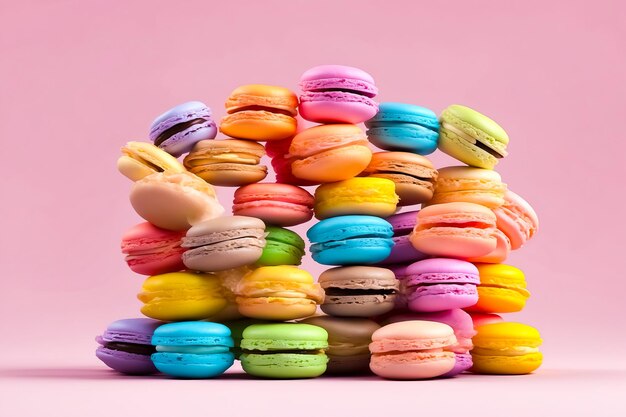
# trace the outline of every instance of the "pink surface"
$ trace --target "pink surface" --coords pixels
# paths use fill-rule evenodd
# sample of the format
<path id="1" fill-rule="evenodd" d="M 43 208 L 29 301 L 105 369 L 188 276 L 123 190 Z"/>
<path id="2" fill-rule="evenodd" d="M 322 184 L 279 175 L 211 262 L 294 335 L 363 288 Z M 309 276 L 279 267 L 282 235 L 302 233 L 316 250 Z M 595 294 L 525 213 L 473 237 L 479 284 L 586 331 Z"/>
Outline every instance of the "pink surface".
<path id="1" fill-rule="evenodd" d="M 3 344 L 0 365 L 18 368 L 3 373 L 0 415 L 49 415 L 54 406 L 60 415 L 110 415 L 110 409 L 135 410 L 152 415 L 206 414 L 207 393 L 229 405 L 229 415 L 261 410 L 281 391 L 285 409 L 300 407 L 314 396 L 325 400 L 300 414 L 353 412 L 356 405 L 372 414 L 414 407 L 416 384 L 326 378 L 309 381 L 254 381 L 234 377 L 213 381 L 178 381 L 119 378 L 103 369 L 95 357 L 93 337 L 114 319 L 140 316 L 136 295 L 143 279 L 129 270 L 118 250 L 120 238 L 125 229 L 141 221 L 127 202 L 131 183 L 115 170 L 120 147 L 129 140 L 146 140 L 152 119 L 175 104 L 200 99 L 214 110 L 216 121 L 224 114 L 223 104 L 233 87 L 253 81 L 296 89 L 302 71 L 321 63 L 339 63 L 361 67 L 373 75 L 380 90 L 376 100 L 415 103 L 439 112 L 451 103 L 464 103 L 494 118 L 510 135 L 509 155 L 497 167 L 505 182 L 533 205 L 541 220 L 541 230 L 524 248 L 513 252 L 507 262 L 523 269 L 533 294 L 523 312 L 504 316 L 536 326 L 544 339 L 545 364 L 536 375 L 525 377 L 467 377 L 420 383 L 421 410 L 438 410 L 453 389 L 459 404 L 473 404 L 488 391 L 492 401 L 479 403 L 484 415 L 499 413 L 502 407 L 515 402 L 514 414 L 527 416 L 531 409 L 559 409 L 559 415 L 626 415 L 616 393 L 623 391 L 626 365 L 626 332 L 615 330 L 626 309 L 623 299 L 626 283 L 622 271 L 625 225 L 620 216 L 623 211 L 626 143 L 620 126 L 626 104 L 626 59 L 626 3 L 619 0 L 530 1 L 514 4 L 496 1 L 441 3 L 335 1 L 321 0 L 312 8 L 299 1 L 227 2 L 187 1 L 184 6 L 145 1 L 116 2 L 67 0 L 47 1 L 31 0 L 0 5 L 0 140 L 3 146 L 0 255 L 3 268 L 0 334 L 15 342 Z M 458 164 L 440 151 L 428 156 L 439 167 Z M 221 203 L 229 207 L 233 189 L 219 189 Z M 307 258 L 303 266 L 316 274 L 325 269 Z M 342 18 L 340 24 L 327 24 L 331 12 Z M 249 393 L 251 401 L 241 401 L 241 392 Z M 71 404 L 58 402 L 71 394 Z M 295 228 L 303 233 L 311 223 Z"/>

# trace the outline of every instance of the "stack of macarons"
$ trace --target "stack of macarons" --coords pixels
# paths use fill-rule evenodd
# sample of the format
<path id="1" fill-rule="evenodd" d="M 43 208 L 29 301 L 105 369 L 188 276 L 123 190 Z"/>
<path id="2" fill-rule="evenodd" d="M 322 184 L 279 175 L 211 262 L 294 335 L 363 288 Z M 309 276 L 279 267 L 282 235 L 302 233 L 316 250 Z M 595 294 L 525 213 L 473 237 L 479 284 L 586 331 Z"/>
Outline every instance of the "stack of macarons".
<path id="1" fill-rule="evenodd" d="M 164 373 L 177 378 L 214 378 L 225 372 L 239 358 L 244 372 L 259 378 L 309 378 L 327 374 L 373 373 L 387 379 L 418 379 L 455 376 L 469 369 L 475 373 L 516 374 L 531 372 L 541 364 L 540 335 L 531 326 L 504 322 L 499 314 L 521 311 L 529 295 L 522 271 L 504 263 L 510 251 L 520 248 L 537 232 L 538 220 L 533 208 L 504 184 L 493 166 L 507 154 L 508 135 L 493 120 L 465 106 L 452 105 L 438 118 L 431 110 L 412 104 L 373 101 L 379 91 L 372 76 L 359 68 L 325 64 L 306 71 L 300 78 L 301 97 L 284 87 L 256 84 L 238 86 L 226 100 L 226 114 L 217 126 L 207 105 L 196 100 L 176 106 L 155 119 L 149 131 L 150 142 L 127 142 L 118 161 L 118 170 L 133 182 L 130 203 L 144 221 L 130 228 L 122 237 L 122 252 L 131 271 L 146 276 L 138 296 L 145 318 L 117 320 L 98 338 L 97 356 L 111 368 L 126 374 Z M 316 279 L 301 267 L 306 242 L 291 227 L 307 223 L 314 217 L 318 220 L 307 232 L 312 260 L 330 267 Z M 437 169 L 426 157 L 438 148 L 467 165 Z M 225 215 L 214 187 L 235 187 L 232 215 Z M 262 160 L 269 155 L 276 182 L 262 182 L 270 172 Z M 215 140 L 218 131 L 228 137 Z"/>

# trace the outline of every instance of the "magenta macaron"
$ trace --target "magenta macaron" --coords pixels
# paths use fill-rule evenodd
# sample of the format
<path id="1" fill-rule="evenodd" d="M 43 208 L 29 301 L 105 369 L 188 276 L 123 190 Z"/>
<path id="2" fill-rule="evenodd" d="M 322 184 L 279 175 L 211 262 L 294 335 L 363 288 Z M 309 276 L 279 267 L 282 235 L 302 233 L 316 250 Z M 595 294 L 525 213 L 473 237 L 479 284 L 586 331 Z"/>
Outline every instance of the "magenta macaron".
<path id="1" fill-rule="evenodd" d="M 302 90 L 299 109 L 301 117 L 309 121 L 323 123 L 361 123 L 373 117 L 378 112 L 378 105 L 373 99 L 378 91 L 372 76 L 363 70 L 353 67 L 338 65 L 321 65 L 309 69 L 302 75 L 299 83 Z"/>
<path id="2" fill-rule="evenodd" d="M 125 232 L 122 238 L 121 245 L 122 253 L 126 255 L 125 260 L 132 271 L 144 275 L 154 275 L 179 271 L 185 269 L 182 259 L 182 255 L 186 248 L 181 248 L 181 241 L 186 231 L 172 231 L 159 228 L 148 222 L 143 222 L 133 227 Z"/>
<path id="3" fill-rule="evenodd" d="M 480 283 L 478 268 L 470 262 L 455 259 L 441 258 L 432 258 L 413 263 L 406 269 L 405 292 L 407 299 L 407 305 L 410 310 L 420 312 L 429 312 L 446 310 L 454 308 L 464 308 L 474 305 L 478 300 L 478 295 L 476 285 Z"/>

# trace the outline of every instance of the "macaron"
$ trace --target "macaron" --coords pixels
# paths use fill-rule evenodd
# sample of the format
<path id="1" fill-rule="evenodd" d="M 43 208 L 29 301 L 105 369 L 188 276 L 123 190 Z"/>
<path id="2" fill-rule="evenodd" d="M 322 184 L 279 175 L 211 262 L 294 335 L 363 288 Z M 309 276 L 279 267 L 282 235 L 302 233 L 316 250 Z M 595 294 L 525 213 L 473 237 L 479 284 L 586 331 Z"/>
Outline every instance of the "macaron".
<path id="1" fill-rule="evenodd" d="M 429 321 L 441 323 L 448 325 L 453 329 L 457 342 L 456 344 L 448 348 L 455 353 L 455 365 L 453 369 L 440 377 L 453 377 L 471 368 L 472 364 L 471 354 L 468 352 L 473 348 L 472 337 L 476 334 L 471 316 L 461 309 L 451 309 L 442 311 L 425 313 L 409 313 L 394 315 L 383 322 L 385 324 L 393 323 L 402 321 L 417 320 Z"/>
<path id="2" fill-rule="evenodd" d="M 234 195 L 233 214 L 238 215 L 256 217 L 268 224 L 279 226 L 292 226 L 306 222 L 313 217 L 313 210 L 314 198 L 310 193 L 299 187 L 287 184 L 265 183 L 245 185 L 237 190 Z"/>
<path id="3" fill-rule="evenodd" d="M 524 274 L 520 269 L 509 265 L 501 264 L 476 264 L 478 270 L 480 275 L 480 285 L 478 285 L 478 302 L 467 309 L 469 311 L 487 313 L 504 313 L 517 312 L 523 309 L 530 294 L 526 288 L 527 286 Z"/>
<path id="4" fill-rule="evenodd" d="M 166 171 L 149 175 L 134 183 L 130 195 L 131 204 L 139 216 L 156 226 L 164 229 L 179 231 L 188 229 L 194 224 L 217 217 L 222 214 L 224 210 L 217 200 L 213 187 L 200 178 L 189 172 L 182 172 L 178 173 Z"/>
<path id="5" fill-rule="evenodd" d="M 512 250 L 518 249 L 534 236 L 538 229 L 539 224 L 538 217 L 532 206 L 521 197 L 508 189 L 504 195 L 504 204 L 494 210 L 496 217 L 497 227 L 507 236 L 510 241 Z"/>
<path id="6" fill-rule="evenodd" d="M 390 180 L 395 183 L 395 190 L 399 198 L 398 206 L 408 206 L 427 202 L 432 198 L 438 173 L 430 161 L 425 157 L 411 153 L 405 152 L 375 152 L 368 166 L 362 173 L 370 178 L 382 178 Z"/>
<path id="7" fill-rule="evenodd" d="M 300 113 L 303 118 L 310 121 L 320 123 L 361 123 L 373 117 L 378 110 L 378 105 L 373 99 L 378 91 L 372 76 L 361 69 L 340 65 L 320 65 L 307 70 L 301 77 L 299 85 L 302 91 L 300 98 Z"/>
<path id="8" fill-rule="evenodd" d="M 234 346 L 231 350 L 236 358 L 234 359 L 239 359 L 242 353 L 241 344 L 243 337 L 243 331 L 248 327 L 254 324 L 270 324 L 274 322 L 269 321 L 246 318 L 236 320 L 228 321 L 222 323 L 230 329 L 231 333 L 231 337 L 233 338 Z"/>
<path id="9" fill-rule="evenodd" d="M 267 167 L 260 164 L 260 160 L 265 154 L 264 146 L 252 141 L 232 139 L 224 140 L 207 140 L 198 142 L 191 151 L 184 159 L 184 166 L 190 171 L 211 184 L 221 186 L 239 186 L 259 182 L 267 176 Z"/>
<path id="10" fill-rule="evenodd" d="M 287 88 L 276 86 L 255 84 L 239 86 L 230 95 L 225 104 L 227 115 L 222 118 L 220 124 L 220 131 L 225 134 L 234 138 L 261 141 L 267 141 L 284 139 L 292 136 L 296 133 L 297 123 L 296 119 L 298 102 L 297 96 Z"/>
<path id="11" fill-rule="evenodd" d="M 235 268 L 240 266 L 252 264 L 260 258 L 265 244 L 265 224 L 260 219 L 244 216 L 226 216 L 199 223 L 189 229 L 182 241 L 182 247 L 189 249 L 183 255 L 183 261 L 186 267 L 191 270 L 206 272 L 219 271 Z"/>
<path id="12" fill-rule="evenodd" d="M 440 131 L 439 149 L 449 155 L 470 166 L 487 169 L 493 169 L 500 159 L 507 156 L 506 148 L 509 142 L 509 138 L 506 132 L 496 122 L 484 115 L 468 107 L 457 105 L 451 105 L 443 111 L 440 117 L 441 126 Z"/>
<path id="13" fill-rule="evenodd" d="M 292 159 L 291 169 L 294 176 L 306 180 L 317 183 L 336 182 L 354 177 L 363 171 L 369 164 L 372 155 L 366 135 L 358 126 L 349 124 L 328 124 L 309 128 L 299 133 L 293 138 L 289 150 L 289 154 Z"/>
<path id="14" fill-rule="evenodd" d="M 455 202 L 434 205 L 426 207 L 419 211 L 417 218 L 417 225 L 409 238 L 416 249 L 424 253 L 435 256 L 465 259 L 485 255 L 496 249 L 497 241 L 495 234 L 495 216 L 491 210 L 483 206 L 472 203 Z"/>
<path id="15" fill-rule="evenodd" d="M 276 183 L 288 184 L 302 186 L 309 186 L 319 184 L 319 182 L 302 179 L 295 176 L 292 171 L 292 163 L 295 159 L 292 155 L 288 154 L 293 138 L 288 138 L 288 139 L 272 141 L 266 143 L 265 148 L 267 154 L 271 159 L 271 164 L 275 174 Z"/>
<path id="16" fill-rule="evenodd" d="M 479 326 L 476 330 L 477 334 L 473 337 L 474 347 L 471 353 L 473 361 L 471 372 L 482 374 L 513 375 L 528 374 L 539 368 L 542 363 L 543 357 L 538 348 L 542 342 L 539 332 L 534 328 L 525 324 L 510 322 L 502 322 Z"/>
<path id="17" fill-rule="evenodd" d="M 185 250 L 181 245 L 181 240 L 185 233 L 184 231 L 172 231 L 159 228 L 147 222 L 143 222 L 132 227 L 123 234 L 121 244 L 121 252 L 126 255 L 125 260 L 132 271 L 144 275 L 155 275 L 170 272 L 175 272 L 186 268 L 182 260 L 182 255 Z"/>
<path id="18" fill-rule="evenodd" d="M 258 266 L 298 265 L 300 265 L 305 252 L 305 242 L 298 234 L 288 229 L 272 226 L 266 227 L 265 245 L 263 249 L 261 257 L 254 263 Z"/>
<path id="19" fill-rule="evenodd" d="M 154 332 L 163 322 L 145 318 L 120 319 L 110 324 L 101 336 L 95 337 L 100 346 L 96 349 L 96 356 L 110 368 L 119 372 L 132 375 L 146 375 L 158 372 L 149 357 L 155 350 L 151 343 L 151 339 Z"/>
<path id="20" fill-rule="evenodd" d="M 202 274 L 187 272 L 176 272 L 147 277 L 137 297 L 144 304 L 141 309 L 142 313 L 148 317 L 164 321 L 202 320 L 210 317 L 217 313 L 225 307 L 227 303 L 223 293 L 219 278 L 213 274 Z"/>
<path id="21" fill-rule="evenodd" d="M 177 172 L 182 172 L 186 169 L 176 158 L 159 148 L 150 143 L 131 141 L 121 148 L 122 156 L 118 159 L 117 164 L 118 171 L 131 180 L 136 181 L 141 179 L 153 173 L 166 171 Z"/>
<path id="22" fill-rule="evenodd" d="M 481 313 L 469 312 L 473 322 L 474 328 L 487 324 L 498 323 L 503 321 L 503 319 L 500 315 L 492 313 Z"/>
<path id="23" fill-rule="evenodd" d="M 454 202 L 468 202 L 482 205 L 491 209 L 499 208 L 504 202 L 504 196 L 507 188 L 506 184 L 502 183 L 500 175 L 496 171 L 478 168 L 462 166 L 440 168 L 436 184 L 436 188 L 431 200 L 427 204 L 429 205 Z"/>
<path id="24" fill-rule="evenodd" d="M 393 244 L 390 255 L 380 263 L 384 265 L 403 263 L 414 262 L 427 258 L 429 256 L 414 248 L 409 238 L 410 234 L 417 224 L 417 216 L 418 210 L 396 214 L 386 218 L 393 228 Z"/>
<path id="25" fill-rule="evenodd" d="M 393 243 L 392 237 L 393 233 L 391 225 L 386 221 L 378 217 L 361 215 L 348 215 L 335 217 L 323 220 L 316 224 L 307 231 L 307 236 L 312 244 L 310 250 L 313 258 L 316 262 L 326 265 L 348 265 L 371 264 L 382 261 L 389 256 Z"/>
<path id="26" fill-rule="evenodd" d="M 151 125 L 149 137 L 154 144 L 168 153 L 176 157 L 189 152 L 198 141 L 212 139 L 216 137 L 217 129 L 215 122 L 211 119 L 212 114 L 211 109 L 201 102 L 197 101 L 191 101 L 179 105 L 167 111 L 156 118 Z"/>
<path id="27" fill-rule="evenodd" d="M 477 286 L 480 282 L 478 269 L 472 263 L 457 259 L 441 258 L 432 258 L 413 263 L 406 270 L 407 275 L 404 281 L 409 310 L 420 312 L 429 312 L 447 310 L 455 308 L 464 308 L 474 305 L 478 300 Z"/>
<path id="28" fill-rule="evenodd" d="M 328 346 L 328 333 L 321 327 L 300 323 L 275 323 L 273 324 L 255 324 L 248 327 L 243 331 L 243 338 L 241 342 L 242 353 L 240 359 L 243 370 L 250 375 L 266 378 L 283 379 L 311 378 L 322 375 L 326 370 L 328 359 L 324 351 Z"/>
<path id="29" fill-rule="evenodd" d="M 222 293 L 226 301 L 226 306 L 211 316 L 206 318 L 207 321 L 218 322 L 222 322 L 242 319 L 243 317 L 239 312 L 235 292 L 237 287 L 245 275 L 253 269 L 251 265 L 246 265 L 235 268 L 219 271 L 213 273 L 219 280 L 221 287 Z"/>
<path id="30" fill-rule="evenodd" d="M 230 350 L 234 345 L 229 328 L 222 324 L 210 322 L 203 322 L 191 321 L 165 324 L 156 329 L 152 338 L 152 342 L 156 347 L 156 353 L 152 354 L 152 360 L 157 369 L 163 373 L 180 378 L 212 378 L 222 374 L 234 364 L 234 355 Z"/>
<path id="31" fill-rule="evenodd" d="M 416 105 L 393 102 L 384 102 L 380 104 L 378 113 L 366 123 L 368 139 L 379 148 L 391 151 L 401 151 L 424 155 L 434 152 L 437 147 L 439 136 L 439 122 L 435 113 L 429 109 Z"/>
<path id="32" fill-rule="evenodd" d="M 468 261 L 474 263 L 491 263 L 496 264 L 505 262 L 511 252 L 511 243 L 508 237 L 499 229 L 495 229 L 494 234 L 497 242 L 496 247 L 493 251 L 485 255 L 476 257 L 467 258 Z"/>
<path id="33" fill-rule="evenodd" d="M 395 212 L 398 201 L 398 197 L 395 192 L 395 185 L 393 181 L 383 178 L 362 178 L 358 177 L 341 181 L 324 184 L 318 187 L 315 192 L 314 212 L 316 217 L 321 220 L 326 218 L 344 215 L 357 214 L 387 217 Z"/>
<path id="34" fill-rule="evenodd" d="M 326 354 L 329 360 L 327 366 L 326 374 L 341 375 L 346 375 L 364 373 L 369 372 L 370 353 L 368 348 L 373 333 L 381 327 L 378 324 L 371 320 L 363 318 L 355 318 L 324 316 L 318 316 L 305 319 L 299 322 L 320 327 L 326 330 L 328 334 L 328 347 L 326 350 Z"/>
<path id="35" fill-rule="evenodd" d="M 283 321 L 306 317 L 315 313 L 317 306 L 324 300 L 324 292 L 309 273 L 294 266 L 264 266 L 256 269 L 247 274 L 238 285 L 236 291 L 236 299 L 240 313 L 247 317 L 266 320 L 278 320 Z"/>
<path id="36" fill-rule="evenodd" d="M 408 380 L 415 380 L 432 378 L 441 376 L 449 372 L 454 368 L 456 360 L 455 354 L 447 350 L 457 342 L 453 329 L 446 324 L 428 321 L 415 320 L 393 323 L 382 327 L 372 334 L 372 343 L 368 346 L 372 354 L 370 365 L 371 370 L 378 376 L 389 379 Z"/>
<path id="37" fill-rule="evenodd" d="M 396 295 L 398 291 L 398 283 L 393 272 L 385 268 L 366 266 L 349 266 L 333 268 L 325 271 L 320 275 L 318 282 L 325 292 L 324 302 L 321 306 L 322 311 L 330 315 L 340 317 L 371 317 L 384 314 L 394 309 Z"/>

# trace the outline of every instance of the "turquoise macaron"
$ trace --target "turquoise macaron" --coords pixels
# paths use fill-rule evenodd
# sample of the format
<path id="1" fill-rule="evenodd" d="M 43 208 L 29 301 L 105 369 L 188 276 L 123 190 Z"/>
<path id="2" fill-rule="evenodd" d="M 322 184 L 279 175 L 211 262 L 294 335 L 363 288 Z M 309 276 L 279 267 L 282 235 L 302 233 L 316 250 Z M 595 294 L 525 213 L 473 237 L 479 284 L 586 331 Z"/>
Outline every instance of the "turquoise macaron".
<path id="1" fill-rule="evenodd" d="M 313 259 L 320 264 L 329 265 L 360 265 L 377 263 L 388 257 L 394 244 L 392 239 L 393 229 L 390 223 L 379 217 L 363 215 L 347 215 L 325 219 L 316 224 L 308 230 L 307 235 L 312 244 L 310 249 Z"/>
<path id="2" fill-rule="evenodd" d="M 416 105 L 393 102 L 380 103 L 378 113 L 365 123 L 367 128 L 367 136 L 371 143 L 380 148 L 391 151 L 402 151 L 416 153 L 422 155 L 428 155 L 437 149 L 439 134 L 439 123 L 437 115 L 429 109 Z"/>
<path id="3" fill-rule="evenodd" d="M 227 326 L 218 323 L 194 321 L 195 322 L 181 322 L 165 324 L 156 329 L 152 338 L 152 344 L 156 346 L 156 351 L 151 357 L 156 368 L 162 373 L 181 378 L 212 378 L 220 375 L 234 364 L 234 355 L 230 350 L 234 345 L 230 330 Z"/>

